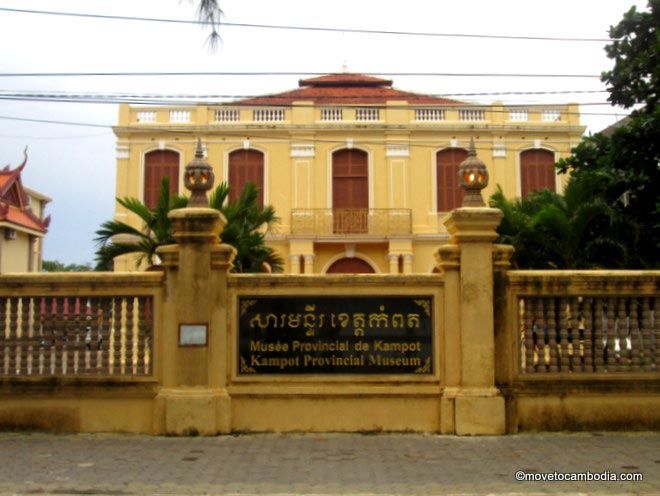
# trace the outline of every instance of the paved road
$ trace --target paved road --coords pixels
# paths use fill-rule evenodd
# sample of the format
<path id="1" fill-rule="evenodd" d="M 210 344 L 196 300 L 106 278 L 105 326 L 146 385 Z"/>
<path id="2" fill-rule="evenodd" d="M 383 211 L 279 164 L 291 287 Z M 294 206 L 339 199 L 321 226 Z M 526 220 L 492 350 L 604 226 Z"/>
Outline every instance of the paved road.
<path id="1" fill-rule="evenodd" d="M 0 438 L 0 494 L 222 494 L 245 495 L 265 494 L 370 495 L 422 495 L 512 493 L 660 494 L 660 433 L 527 434 L 511 436 L 466 438 L 409 434 L 356 435 L 348 434 L 268 435 L 223 436 L 210 438 L 182 438 L 115 435 L 53 435 L 38 433 L 1 433 Z M 515 473 L 521 470 L 540 477 L 543 472 L 638 472 L 644 475 L 642 482 L 516 482 Z"/>

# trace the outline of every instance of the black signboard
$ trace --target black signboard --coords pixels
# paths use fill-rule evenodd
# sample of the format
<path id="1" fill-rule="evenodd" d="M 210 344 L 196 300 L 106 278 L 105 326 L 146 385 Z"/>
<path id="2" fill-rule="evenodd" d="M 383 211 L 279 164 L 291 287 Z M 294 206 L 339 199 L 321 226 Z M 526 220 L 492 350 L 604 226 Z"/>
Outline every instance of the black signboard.
<path id="1" fill-rule="evenodd" d="M 286 297 L 271 296 L 239 297 L 238 375 L 270 374 L 433 374 L 433 296 L 327 297 L 305 296 Z"/>

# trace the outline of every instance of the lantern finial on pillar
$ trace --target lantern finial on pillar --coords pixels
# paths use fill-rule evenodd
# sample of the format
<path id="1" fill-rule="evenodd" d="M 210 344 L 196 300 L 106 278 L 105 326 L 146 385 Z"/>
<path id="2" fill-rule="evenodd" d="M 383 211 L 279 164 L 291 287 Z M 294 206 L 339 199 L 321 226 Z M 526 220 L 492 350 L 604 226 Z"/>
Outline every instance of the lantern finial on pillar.
<path id="1" fill-rule="evenodd" d="M 201 138 L 198 138 L 195 153 L 195 158 L 185 167 L 184 180 L 184 184 L 187 189 L 191 191 L 191 196 L 188 203 L 188 207 L 208 207 L 207 191 L 213 187 L 214 179 L 214 174 L 211 166 L 204 158 L 204 153 Z"/>
<path id="2" fill-rule="evenodd" d="M 458 178 L 460 187 L 465 190 L 465 194 L 462 207 L 484 207 L 485 203 L 481 195 L 481 190 L 487 186 L 489 177 L 485 164 L 478 158 L 473 137 L 471 138 L 468 153 L 468 157 L 459 165 Z"/>

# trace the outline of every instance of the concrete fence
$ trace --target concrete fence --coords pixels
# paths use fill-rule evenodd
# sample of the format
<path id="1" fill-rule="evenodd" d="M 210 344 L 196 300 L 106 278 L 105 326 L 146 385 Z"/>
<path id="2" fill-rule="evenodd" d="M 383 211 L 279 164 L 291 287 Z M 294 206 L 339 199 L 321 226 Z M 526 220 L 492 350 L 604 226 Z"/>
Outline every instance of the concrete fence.
<path id="1" fill-rule="evenodd" d="M 455 209 L 447 221 L 452 243 L 437 248 L 439 275 L 230 275 L 233 248 L 217 243 L 223 220 L 213 209 L 189 208 L 171 213 L 177 244 L 159 248 L 163 271 L 125 274 L 33 274 L 0 276 L 0 428 L 90 432 L 117 431 L 163 434 L 206 434 L 254 431 L 418 431 L 463 435 L 500 434 L 522 430 L 656 428 L 660 425 L 660 375 L 658 371 L 660 271 L 509 271 L 510 246 L 493 245 L 501 212 L 486 208 Z"/>

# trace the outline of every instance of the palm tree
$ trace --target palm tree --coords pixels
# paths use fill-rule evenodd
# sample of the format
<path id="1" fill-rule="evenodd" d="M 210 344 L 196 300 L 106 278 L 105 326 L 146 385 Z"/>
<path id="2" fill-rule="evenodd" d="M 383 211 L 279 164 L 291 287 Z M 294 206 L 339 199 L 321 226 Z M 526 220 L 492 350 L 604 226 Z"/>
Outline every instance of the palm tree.
<path id="1" fill-rule="evenodd" d="M 226 202 L 230 189 L 227 183 L 222 183 L 212 192 L 209 202 L 209 206 L 220 211 L 228 222 L 220 235 L 222 242 L 232 245 L 236 250 L 236 254 L 233 264 L 233 272 L 243 273 L 266 272 L 281 272 L 283 268 L 283 260 L 273 249 L 265 244 L 265 233 L 279 221 L 272 206 L 258 207 L 258 189 L 254 183 L 247 182 L 238 199 L 232 202 Z"/>
<path id="2" fill-rule="evenodd" d="M 211 31 L 207 40 L 208 45 L 210 50 L 216 50 L 218 43 L 221 39 L 218 30 L 223 12 L 220 8 L 217 0 L 197 0 L 197 18 L 206 26 L 210 27 Z M 188 0 L 191 4 L 193 0 Z"/>
<path id="3" fill-rule="evenodd" d="M 123 222 L 115 220 L 108 221 L 102 224 L 100 229 L 96 231 L 95 241 L 99 244 L 96 254 L 96 270 L 112 270 L 114 257 L 129 254 L 138 254 L 137 266 L 144 264 L 154 265 L 157 261 L 156 249 L 162 245 L 174 243 L 171 222 L 167 215 L 173 209 L 186 207 L 188 199 L 184 196 L 178 195 L 170 195 L 169 178 L 165 177 L 162 181 L 157 204 L 155 209 L 151 209 L 135 198 L 117 198 L 117 202 L 129 211 L 137 215 L 143 221 L 143 230 L 137 229 Z M 126 241 L 117 241 L 117 236 L 121 236 Z"/>
<path id="4" fill-rule="evenodd" d="M 283 261 L 272 248 L 265 245 L 265 233 L 279 221 L 272 206 L 259 207 L 257 201 L 258 194 L 256 186 L 251 183 L 247 183 L 238 199 L 228 203 L 229 187 L 226 183 L 220 183 L 211 194 L 209 206 L 218 210 L 226 217 L 227 223 L 220 236 L 222 242 L 232 245 L 237 251 L 233 266 L 232 272 L 281 272 L 283 268 Z M 164 178 L 161 184 L 158 203 L 155 209 L 151 209 L 135 198 L 116 198 L 121 205 L 138 216 L 143 221 L 143 229 L 139 230 L 123 222 L 114 220 L 105 222 L 96 233 L 99 246 L 96 254 L 97 270 L 111 270 L 113 258 L 127 254 L 138 254 L 137 267 L 143 264 L 158 265 L 156 250 L 159 246 L 174 243 L 171 222 L 167 215 L 173 209 L 186 207 L 188 201 L 187 197 L 179 195 L 169 195 L 169 178 Z M 127 235 L 131 237 L 131 241 L 116 241 L 112 239 L 118 235 Z"/>
<path id="5" fill-rule="evenodd" d="M 630 240 L 638 236 L 636 224 L 621 215 L 619 210 L 606 200 L 603 194 L 605 184 L 615 179 L 606 175 L 590 174 L 579 178 L 571 176 L 563 195 L 545 189 L 531 194 L 524 199 L 506 200 L 500 186 L 490 199 L 490 205 L 503 211 L 504 217 L 498 229 L 499 238 L 498 242 L 512 245 L 516 248 L 513 263 L 516 268 L 541 268 L 564 269 L 610 267 L 624 267 L 628 264 Z"/>

